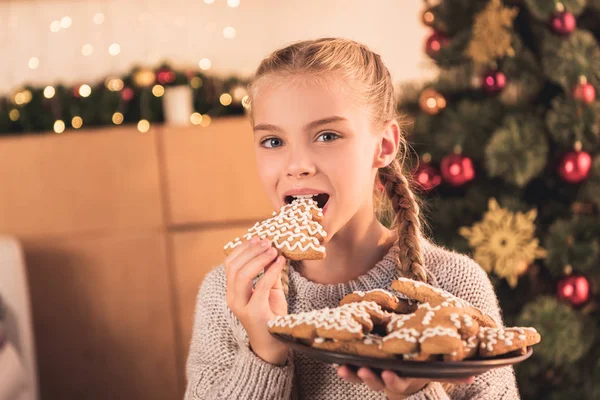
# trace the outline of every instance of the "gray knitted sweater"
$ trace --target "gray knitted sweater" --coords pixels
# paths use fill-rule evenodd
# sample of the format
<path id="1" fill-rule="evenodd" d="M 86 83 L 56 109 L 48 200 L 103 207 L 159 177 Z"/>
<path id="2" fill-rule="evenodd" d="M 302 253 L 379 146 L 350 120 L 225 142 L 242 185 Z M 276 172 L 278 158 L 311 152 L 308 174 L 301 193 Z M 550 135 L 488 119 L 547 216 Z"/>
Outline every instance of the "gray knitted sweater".
<path id="1" fill-rule="evenodd" d="M 316 400 L 321 399 L 386 399 L 383 393 L 370 390 L 366 385 L 349 383 L 338 377 L 333 367 L 312 360 L 300 353 L 291 352 L 286 366 L 277 366 L 263 361 L 249 349 L 247 334 L 242 326 L 226 305 L 226 280 L 223 265 L 208 273 L 201 286 L 197 299 L 193 334 L 187 362 L 187 381 L 186 400 L 207 399 L 285 399 L 296 398 Z M 423 239 L 422 246 L 425 267 L 433 278 L 432 284 L 464 299 L 488 313 L 500 323 L 502 322 L 498 303 L 491 282 L 481 267 L 468 257 L 437 246 Z M 338 305 L 341 298 L 352 291 L 379 288 L 389 288 L 391 282 L 396 276 L 396 266 L 393 255 L 399 249 L 394 245 L 385 257 L 364 275 L 346 283 L 326 285 L 311 282 L 290 268 L 289 312 L 294 313 Z M 431 383 L 408 398 L 411 400 L 468 399 L 505 400 L 520 399 L 512 367 L 491 370 L 477 377 L 472 385 L 455 385 L 449 394 L 438 383 Z"/>

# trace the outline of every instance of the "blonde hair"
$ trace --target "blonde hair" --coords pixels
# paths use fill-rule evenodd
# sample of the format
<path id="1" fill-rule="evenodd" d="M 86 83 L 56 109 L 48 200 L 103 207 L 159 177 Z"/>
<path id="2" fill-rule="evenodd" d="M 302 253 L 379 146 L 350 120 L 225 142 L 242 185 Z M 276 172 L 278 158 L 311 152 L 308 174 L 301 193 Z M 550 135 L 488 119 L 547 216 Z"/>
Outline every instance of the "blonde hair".
<path id="1" fill-rule="evenodd" d="M 335 76 L 349 83 L 350 94 L 370 108 L 370 114 L 374 126 L 381 127 L 393 120 L 398 120 L 397 105 L 390 73 L 379 56 L 364 45 L 351 40 L 336 38 L 323 38 L 299 42 L 275 51 L 261 62 L 249 87 L 250 101 L 263 83 L 274 77 L 288 78 L 299 75 L 319 79 L 326 79 Z M 385 198 L 379 198 L 378 213 L 392 212 L 394 216 L 392 226 L 397 230 L 399 251 L 397 262 L 399 275 L 426 282 L 428 278 L 423 264 L 420 240 L 422 233 L 419 203 L 411 188 L 411 183 L 403 171 L 408 146 L 405 138 L 401 135 L 399 156 L 389 165 L 378 170 L 377 178 L 384 188 Z M 282 272 L 282 285 L 287 296 L 289 286 L 288 263 Z"/>

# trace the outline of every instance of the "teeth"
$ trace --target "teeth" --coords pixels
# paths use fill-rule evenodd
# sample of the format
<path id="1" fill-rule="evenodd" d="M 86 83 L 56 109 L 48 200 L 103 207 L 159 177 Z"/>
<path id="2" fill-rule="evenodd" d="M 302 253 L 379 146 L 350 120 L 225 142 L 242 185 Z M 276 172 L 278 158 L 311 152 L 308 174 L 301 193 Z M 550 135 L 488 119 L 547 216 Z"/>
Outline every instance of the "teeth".
<path id="1" fill-rule="evenodd" d="M 313 194 L 311 195 L 292 195 L 292 197 L 297 198 L 311 198 L 316 196 L 319 194 Z"/>

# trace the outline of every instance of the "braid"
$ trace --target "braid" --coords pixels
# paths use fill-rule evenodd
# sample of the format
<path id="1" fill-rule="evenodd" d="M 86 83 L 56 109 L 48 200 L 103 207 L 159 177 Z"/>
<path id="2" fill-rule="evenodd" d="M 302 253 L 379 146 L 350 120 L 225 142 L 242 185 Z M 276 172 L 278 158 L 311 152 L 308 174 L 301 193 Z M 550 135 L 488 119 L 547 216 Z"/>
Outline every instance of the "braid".
<path id="1" fill-rule="evenodd" d="M 428 282 L 428 277 L 426 271 L 423 265 L 420 241 L 421 233 L 420 209 L 415 196 L 412 191 L 408 180 L 402 172 L 399 161 L 396 159 L 389 165 L 379 169 L 378 174 L 379 179 L 382 184 L 389 199 L 396 215 L 395 222 L 398 235 L 399 245 L 400 250 L 399 255 L 398 272 L 401 276 L 405 276 L 419 281 Z"/>

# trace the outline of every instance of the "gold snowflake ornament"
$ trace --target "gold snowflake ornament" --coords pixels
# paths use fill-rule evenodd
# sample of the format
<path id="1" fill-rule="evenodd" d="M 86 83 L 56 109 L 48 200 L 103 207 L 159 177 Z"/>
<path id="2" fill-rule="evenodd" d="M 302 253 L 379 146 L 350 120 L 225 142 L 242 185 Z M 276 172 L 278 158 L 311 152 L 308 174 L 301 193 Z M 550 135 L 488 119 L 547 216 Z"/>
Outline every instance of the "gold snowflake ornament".
<path id="1" fill-rule="evenodd" d="M 511 44 L 513 31 L 513 20 L 518 13 L 518 8 L 513 8 L 505 7 L 501 0 L 491 0 L 488 4 L 475 18 L 473 29 L 472 37 L 466 50 L 467 55 L 469 55 L 475 63 L 487 65 L 507 55 L 511 56 L 515 54 Z"/>
<path id="2" fill-rule="evenodd" d="M 506 279 L 511 287 L 516 287 L 519 276 L 526 272 L 529 265 L 537 258 L 546 258 L 546 251 L 539 246 L 539 240 L 534 236 L 535 232 L 534 221 L 537 215 L 537 211 L 533 209 L 524 214 L 520 212 L 514 213 L 506 209 L 501 208 L 495 199 L 491 198 L 488 204 L 489 209 L 484 215 L 482 220 L 471 227 L 461 227 L 458 232 L 469 241 L 469 246 L 475 249 L 474 258 L 488 274 L 493 272 L 498 276 Z"/>

